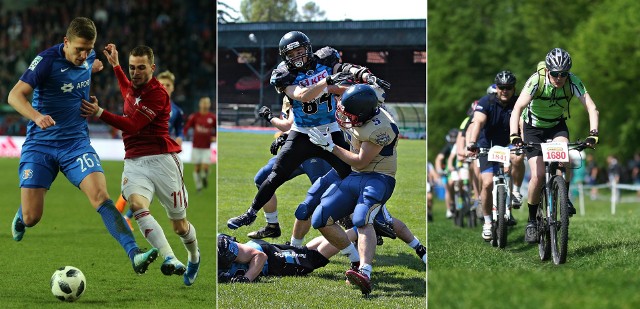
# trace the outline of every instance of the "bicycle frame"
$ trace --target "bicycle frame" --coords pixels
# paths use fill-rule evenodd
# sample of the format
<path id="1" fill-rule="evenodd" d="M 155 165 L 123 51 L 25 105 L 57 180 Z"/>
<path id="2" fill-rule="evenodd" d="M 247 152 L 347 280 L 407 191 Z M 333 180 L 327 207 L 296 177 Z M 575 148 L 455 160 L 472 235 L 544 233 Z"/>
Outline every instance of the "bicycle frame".
<path id="1" fill-rule="evenodd" d="M 489 156 L 487 161 L 497 163 L 499 167 L 497 172 L 493 176 L 492 201 L 492 245 L 502 248 L 506 246 L 507 240 L 506 225 L 511 216 L 511 186 L 510 167 L 511 169 L 510 156 L 511 151 L 508 147 L 494 146 L 490 149 L 481 149 L 480 153 Z"/>

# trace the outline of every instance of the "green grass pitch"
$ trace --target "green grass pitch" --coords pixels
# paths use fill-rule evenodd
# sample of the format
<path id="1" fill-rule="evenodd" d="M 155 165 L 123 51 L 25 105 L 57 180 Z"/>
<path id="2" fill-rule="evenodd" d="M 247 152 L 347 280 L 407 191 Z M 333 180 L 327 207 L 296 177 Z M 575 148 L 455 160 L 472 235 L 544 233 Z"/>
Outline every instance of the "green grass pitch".
<path id="1" fill-rule="evenodd" d="M 185 163 L 185 181 L 189 195 L 188 217 L 196 229 L 202 258 L 199 276 L 193 286 L 187 288 L 182 281 L 182 276 L 165 276 L 160 272 L 161 258 L 151 264 L 146 274 L 136 275 L 125 252 L 106 230 L 99 215 L 91 206 L 83 193 L 68 182 L 61 172 L 46 195 L 43 218 L 34 228 L 29 228 L 21 242 L 15 242 L 10 233 L 11 222 L 20 203 L 20 193 L 17 169 L 19 159 L 0 159 L 2 203 L 0 203 L 0 266 L 0 308 L 58 308 L 70 305 L 61 302 L 52 295 L 50 289 L 50 277 L 59 266 L 72 265 L 82 270 L 87 280 L 87 287 L 83 296 L 72 305 L 87 308 L 213 308 L 215 304 L 215 237 L 216 165 L 211 165 L 210 186 L 200 194 L 196 194 L 192 178 L 193 165 Z M 160 223 L 175 253 L 183 263 L 187 263 L 187 254 L 181 241 L 173 231 L 165 212 L 155 200 L 150 207 L 151 212 Z M 123 163 L 103 161 L 108 184 L 108 192 L 114 201 L 118 198 Z M 134 223 L 134 236 L 141 247 L 150 247 Z"/>
<path id="2" fill-rule="evenodd" d="M 424 308 L 426 304 L 426 277 L 425 266 L 412 249 L 400 240 L 385 239 L 384 246 L 378 246 L 373 266 L 373 293 L 365 300 L 358 289 L 345 285 L 344 271 L 348 268 L 348 259 L 342 256 L 335 256 L 327 266 L 304 277 L 263 278 L 260 282 L 253 284 L 218 284 L 218 308 L 253 308 L 262 307 L 319 308 L 324 307 L 347 308 Z M 269 147 L 273 139 L 271 135 L 220 132 L 218 137 L 219 155 L 219 178 L 218 231 L 236 236 L 242 243 L 248 240 L 246 234 L 263 226 L 266 222 L 262 210 L 254 224 L 234 230 L 227 229 L 226 222 L 229 218 L 240 214 L 247 210 L 257 190 L 253 182 L 254 174 L 270 159 Z M 426 156 L 425 140 L 401 140 L 398 147 L 399 160 L 396 187 L 393 195 L 387 205 L 391 214 L 403 220 L 418 238 L 425 244 L 426 232 L 426 184 L 425 180 Z M 294 210 L 303 199 L 310 184 L 307 176 L 300 176 L 286 183 L 277 190 L 279 218 L 284 235 L 270 242 L 283 243 L 290 239 L 294 218 Z M 305 242 L 321 234 L 312 229 Z"/>
<path id="3" fill-rule="evenodd" d="M 508 231 L 508 242 L 505 249 L 495 248 L 481 239 L 481 225 L 473 229 L 455 227 L 451 220 L 445 219 L 444 202 L 436 201 L 434 208 L 434 221 L 428 224 L 429 245 L 428 250 L 429 265 L 428 302 L 429 308 L 634 308 L 640 307 L 640 296 L 637 292 L 640 263 L 640 211 L 637 204 L 620 204 L 615 215 L 611 215 L 609 202 L 591 201 L 587 194 L 585 201 L 585 216 L 574 215 L 570 220 L 568 254 L 567 263 L 555 266 L 552 261 L 540 261 L 537 244 L 529 245 L 524 242 L 524 230 L 527 218 L 527 205 L 515 211 L 515 217 L 519 220 L 518 225 Z M 574 205 L 578 207 L 577 198 L 573 198 Z"/>

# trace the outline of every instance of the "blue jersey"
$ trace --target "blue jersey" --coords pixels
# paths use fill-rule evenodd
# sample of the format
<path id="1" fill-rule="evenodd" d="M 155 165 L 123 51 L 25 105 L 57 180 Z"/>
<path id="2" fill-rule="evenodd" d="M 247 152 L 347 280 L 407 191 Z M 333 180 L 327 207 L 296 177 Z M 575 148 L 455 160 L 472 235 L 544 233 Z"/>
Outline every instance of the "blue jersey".
<path id="1" fill-rule="evenodd" d="M 48 141 L 55 140 L 65 140 L 83 138 L 88 138 L 88 127 L 86 119 L 81 116 L 81 99 L 89 100 L 89 93 L 91 81 L 91 69 L 96 56 L 95 51 L 92 49 L 84 64 L 77 66 L 66 59 L 63 52 L 63 44 L 58 44 L 38 54 L 20 78 L 24 82 L 30 85 L 34 89 L 32 102 L 32 107 L 43 115 L 50 115 L 57 124 L 44 130 L 40 129 L 33 121 L 29 121 L 27 128 L 27 139 Z"/>
<path id="2" fill-rule="evenodd" d="M 169 133 L 172 138 L 180 138 L 184 139 L 183 131 L 184 121 L 184 113 L 182 109 L 171 99 L 171 109 L 169 121 Z"/>
<path id="3" fill-rule="evenodd" d="M 315 52 L 311 64 L 311 69 L 303 71 L 289 71 L 284 61 L 273 71 L 270 82 L 278 91 L 282 92 L 287 86 L 294 85 L 298 85 L 302 87 L 307 87 L 317 83 L 333 73 L 334 66 L 339 63 L 340 59 L 339 53 L 334 49 L 329 47 L 325 47 Z M 328 93 L 308 102 L 303 102 L 295 100 L 291 100 L 295 126 L 300 127 L 315 127 L 336 122 L 335 116 L 336 102 L 333 95 Z"/>
<path id="4" fill-rule="evenodd" d="M 494 94 L 490 95 L 486 95 L 481 98 L 473 111 L 485 114 L 487 118 L 483 128 L 481 130 L 477 142 L 478 146 L 484 148 L 489 148 L 495 145 L 504 146 L 509 145 L 509 123 L 512 111 L 518 96 L 514 95 L 507 103 L 505 106 L 501 105 L 498 98 Z"/>

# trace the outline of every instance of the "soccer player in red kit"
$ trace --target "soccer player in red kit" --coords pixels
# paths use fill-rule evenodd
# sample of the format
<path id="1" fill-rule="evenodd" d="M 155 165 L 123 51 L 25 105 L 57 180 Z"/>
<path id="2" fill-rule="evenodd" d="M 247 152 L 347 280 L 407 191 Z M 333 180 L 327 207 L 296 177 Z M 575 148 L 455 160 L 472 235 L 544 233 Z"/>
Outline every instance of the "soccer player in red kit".
<path id="1" fill-rule="evenodd" d="M 202 97 L 199 102 L 199 111 L 190 115 L 184 127 L 184 136 L 187 136 L 188 130 L 193 127 L 193 146 L 191 159 L 195 166 L 193 176 L 196 186 L 198 192 L 207 187 L 208 181 L 209 165 L 211 162 L 211 143 L 215 141 L 216 135 L 216 118 L 215 114 L 209 111 L 211 105 L 211 101 L 209 97 Z"/>
<path id="2" fill-rule="evenodd" d="M 183 165 L 177 153 L 182 149 L 169 135 L 168 124 L 171 108 L 169 96 L 165 89 L 153 75 L 155 68 L 153 50 L 146 46 L 137 46 L 129 54 L 129 70 L 131 81 L 126 76 L 119 63 L 117 50 L 115 44 L 108 44 L 105 48 L 104 53 L 109 63 L 113 66 L 124 101 L 123 117 L 99 108 L 97 97 L 91 96 L 91 102 L 83 100 L 82 111 L 85 117 L 96 116 L 110 125 L 122 131 L 125 148 L 124 168 L 122 177 L 121 192 L 129 203 L 141 231 L 150 244 L 159 249 L 160 253 L 165 259 L 160 270 L 166 275 L 183 275 L 184 284 L 190 286 L 195 281 L 198 271 L 200 259 L 195 228 L 186 218 L 186 209 L 188 205 L 188 195 L 183 180 Z M 181 239 L 188 253 L 188 264 L 186 268 L 175 256 L 160 225 L 150 213 L 149 209 L 154 193 L 165 210 L 175 231 Z"/>

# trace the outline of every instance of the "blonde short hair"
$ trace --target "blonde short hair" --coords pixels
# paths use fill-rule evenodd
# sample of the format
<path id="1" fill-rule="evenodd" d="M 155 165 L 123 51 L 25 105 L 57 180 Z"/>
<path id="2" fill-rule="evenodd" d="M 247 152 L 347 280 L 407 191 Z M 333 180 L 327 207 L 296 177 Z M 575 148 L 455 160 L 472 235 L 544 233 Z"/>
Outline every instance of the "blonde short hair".
<path id="1" fill-rule="evenodd" d="M 167 70 L 162 72 L 155 78 L 160 79 L 167 79 L 171 81 L 173 83 L 175 83 L 175 76 L 171 71 Z"/>

